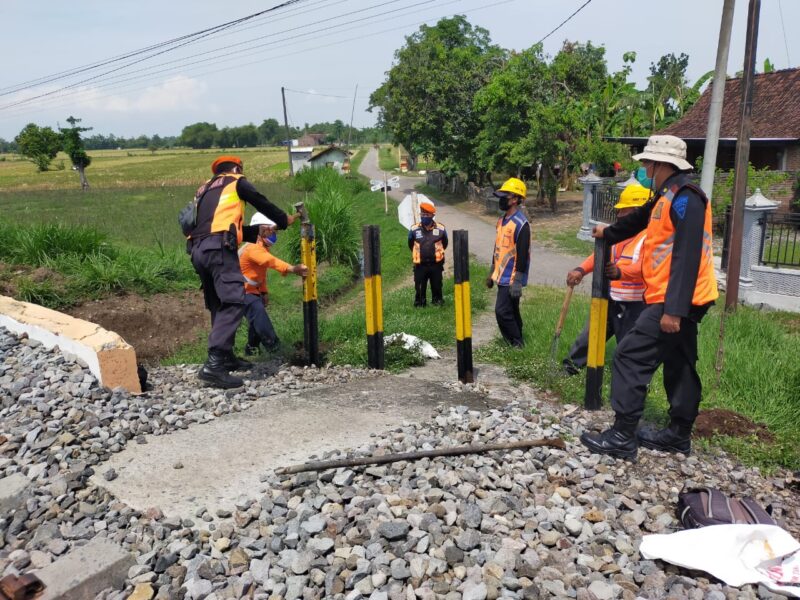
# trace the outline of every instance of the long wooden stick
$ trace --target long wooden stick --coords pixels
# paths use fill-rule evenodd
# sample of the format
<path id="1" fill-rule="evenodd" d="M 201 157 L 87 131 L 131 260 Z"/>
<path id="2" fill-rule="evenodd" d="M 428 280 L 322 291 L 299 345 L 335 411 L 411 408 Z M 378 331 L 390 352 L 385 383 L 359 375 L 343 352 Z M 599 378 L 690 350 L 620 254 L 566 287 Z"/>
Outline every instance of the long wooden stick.
<path id="1" fill-rule="evenodd" d="M 553 339 L 551 343 L 551 361 L 555 362 L 558 343 L 569 307 L 569 306 L 574 289 L 572 286 L 568 286 L 557 323 Z"/>
<path id="2" fill-rule="evenodd" d="M 496 444 L 490 444 L 459 446 L 423 451 L 346 459 L 342 459 L 323 461 L 312 461 L 292 466 L 276 469 L 276 475 L 294 474 L 309 471 L 318 471 L 346 467 L 376 464 L 382 464 L 433 457 L 466 455 L 501 450 L 509 450 L 548 446 L 563 449 L 567 448 L 565 442 L 559 438 L 547 438 L 543 439 L 526 440 Z"/>

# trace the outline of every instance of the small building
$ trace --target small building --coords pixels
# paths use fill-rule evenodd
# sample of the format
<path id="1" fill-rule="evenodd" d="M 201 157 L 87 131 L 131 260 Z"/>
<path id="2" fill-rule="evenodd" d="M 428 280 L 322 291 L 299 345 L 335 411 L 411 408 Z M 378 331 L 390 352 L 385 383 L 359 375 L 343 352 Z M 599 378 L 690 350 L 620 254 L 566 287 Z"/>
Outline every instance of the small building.
<path id="1" fill-rule="evenodd" d="M 313 154 L 313 147 L 309 147 L 297 146 L 290 149 L 292 168 L 292 173 L 297 173 L 308 166 L 309 160 Z"/>
<path id="2" fill-rule="evenodd" d="M 343 174 L 343 166 L 347 163 L 349 168 L 349 159 L 350 153 L 342 148 L 335 146 L 331 146 L 310 157 L 307 164 L 312 168 L 320 168 L 325 167 L 335 169 L 339 174 Z"/>
<path id="3" fill-rule="evenodd" d="M 751 146 L 749 161 L 758 169 L 766 168 L 778 171 L 800 171 L 800 67 L 755 75 L 753 93 Z M 729 171 L 734 168 L 736 143 L 739 129 L 741 109 L 741 78 L 731 78 L 726 80 L 716 167 Z M 685 140 L 687 144 L 687 159 L 692 165 L 704 150 L 711 99 L 711 86 L 708 86 L 700 98 L 686 113 L 682 118 L 657 133 L 674 135 Z M 628 144 L 638 153 L 648 141 L 646 137 L 606 138 Z"/>

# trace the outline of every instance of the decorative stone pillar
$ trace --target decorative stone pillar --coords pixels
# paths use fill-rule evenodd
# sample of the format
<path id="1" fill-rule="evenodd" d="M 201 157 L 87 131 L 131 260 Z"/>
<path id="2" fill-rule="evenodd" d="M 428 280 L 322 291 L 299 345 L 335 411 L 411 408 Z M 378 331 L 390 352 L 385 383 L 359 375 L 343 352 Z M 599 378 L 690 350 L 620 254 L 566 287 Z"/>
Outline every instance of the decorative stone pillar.
<path id="1" fill-rule="evenodd" d="M 594 173 L 590 171 L 587 175 L 578 179 L 583 186 L 584 195 L 583 202 L 583 222 L 577 234 L 577 238 L 586 241 L 592 240 L 591 232 L 592 228 L 591 219 L 593 198 L 597 189 L 603 180 Z"/>
<path id="2" fill-rule="evenodd" d="M 740 294 L 744 300 L 748 291 L 753 290 L 753 281 L 751 277 L 751 268 L 759 263 L 760 259 L 761 240 L 764 226 L 761 222 L 761 218 L 768 213 L 777 210 L 779 203 L 770 200 L 762 194 L 761 190 L 757 188 L 754 194 L 746 199 L 744 209 L 742 250 L 740 274 Z"/>

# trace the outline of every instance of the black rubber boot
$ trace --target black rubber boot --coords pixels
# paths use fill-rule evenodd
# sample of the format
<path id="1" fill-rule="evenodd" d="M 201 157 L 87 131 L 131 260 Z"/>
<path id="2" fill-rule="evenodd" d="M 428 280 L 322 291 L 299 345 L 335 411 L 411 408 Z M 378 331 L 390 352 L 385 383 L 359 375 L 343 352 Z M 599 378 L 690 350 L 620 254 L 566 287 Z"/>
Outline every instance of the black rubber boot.
<path id="1" fill-rule="evenodd" d="M 230 371 L 244 371 L 252 369 L 253 363 L 249 361 L 236 357 L 232 350 L 224 354 L 224 366 Z"/>
<path id="2" fill-rule="evenodd" d="M 198 378 L 203 382 L 210 386 L 226 389 L 241 387 L 244 383 L 242 379 L 229 374 L 229 369 L 225 366 L 226 354 L 217 352 L 209 352 L 208 358 L 206 362 L 200 369 L 198 373 Z"/>
<path id="3" fill-rule="evenodd" d="M 639 442 L 644 447 L 665 452 L 690 454 L 691 450 L 691 433 L 693 424 L 675 421 L 671 421 L 670 425 L 666 428 L 659 430 L 651 426 L 645 426 L 638 433 Z"/>
<path id="4" fill-rule="evenodd" d="M 636 422 L 627 422 L 617 418 L 613 426 L 602 433 L 590 432 L 584 432 L 580 438 L 582 443 L 593 453 L 604 454 L 630 460 L 635 460 L 638 449 L 638 439 L 636 435 Z"/>

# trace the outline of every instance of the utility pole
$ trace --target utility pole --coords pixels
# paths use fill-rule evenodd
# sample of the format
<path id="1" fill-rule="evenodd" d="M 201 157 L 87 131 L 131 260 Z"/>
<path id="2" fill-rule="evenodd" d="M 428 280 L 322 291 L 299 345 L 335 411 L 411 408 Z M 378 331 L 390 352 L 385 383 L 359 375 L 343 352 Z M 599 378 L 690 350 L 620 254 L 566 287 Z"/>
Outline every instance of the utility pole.
<path id="1" fill-rule="evenodd" d="M 285 125 L 286 137 L 287 149 L 289 164 L 289 170 L 290 176 L 294 176 L 293 168 L 291 150 L 292 146 L 288 120 L 286 102 L 285 93 L 285 89 L 282 85 L 281 89 L 283 106 L 284 121 Z"/>
<path id="2" fill-rule="evenodd" d="M 753 88 L 760 8 L 760 0 L 750 0 L 749 4 L 743 76 L 741 82 L 742 92 L 740 124 L 736 149 L 735 164 L 735 175 L 733 197 L 733 208 L 731 214 L 731 230 L 725 306 L 727 310 L 734 311 L 738 303 L 743 229 L 743 221 L 748 172 L 751 130 L 751 123 Z"/>
<path id="3" fill-rule="evenodd" d="M 351 113 L 350 127 L 349 128 L 348 135 L 347 150 L 349 151 L 353 126 L 353 122 L 355 105 L 357 96 L 358 84 L 356 84 L 355 89 L 353 103 Z"/>
<path id="4" fill-rule="evenodd" d="M 703 165 L 701 177 L 701 187 L 710 201 L 712 196 L 721 120 L 726 80 L 726 71 L 729 54 L 730 41 L 734 10 L 735 0 L 724 0 L 720 29 L 715 70 L 713 79 L 706 139 L 703 157 Z"/>

